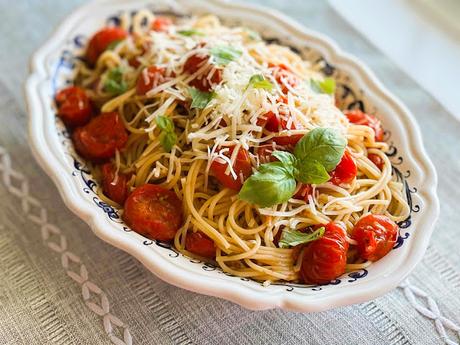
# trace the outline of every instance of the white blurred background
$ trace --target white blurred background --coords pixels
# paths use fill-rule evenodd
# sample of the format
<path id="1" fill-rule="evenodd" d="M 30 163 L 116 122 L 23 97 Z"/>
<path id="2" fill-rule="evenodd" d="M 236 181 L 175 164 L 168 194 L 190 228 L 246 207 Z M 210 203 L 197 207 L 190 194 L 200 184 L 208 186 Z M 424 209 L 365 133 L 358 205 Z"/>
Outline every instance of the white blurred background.
<path id="1" fill-rule="evenodd" d="M 441 103 L 444 107 L 460 121 L 460 0 L 387 0 L 383 1 L 367 0 L 328 0 L 332 7 L 372 43 L 396 63 L 403 70 L 416 81 Z"/>

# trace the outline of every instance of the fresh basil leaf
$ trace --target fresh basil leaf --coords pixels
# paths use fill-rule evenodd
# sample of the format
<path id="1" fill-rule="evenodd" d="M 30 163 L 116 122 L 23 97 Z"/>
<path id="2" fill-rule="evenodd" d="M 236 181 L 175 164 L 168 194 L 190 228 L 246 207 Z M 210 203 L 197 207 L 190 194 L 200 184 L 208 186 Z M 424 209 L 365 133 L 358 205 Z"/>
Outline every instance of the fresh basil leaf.
<path id="1" fill-rule="evenodd" d="M 172 148 L 175 144 L 177 140 L 177 136 L 173 130 L 172 132 L 166 131 L 162 131 L 159 138 L 161 144 L 163 148 L 166 152 L 170 152 Z"/>
<path id="2" fill-rule="evenodd" d="M 274 151 L 272 152 L 272 156 L 273 156 L 283 163 L 286 168 L 286 166 L 290 166 L 294 167 L 297 163 L 297 160 L 295 156 L 292 154 L 288 152 L 284 151 Z"/>
<path id="3" fill-rule="evenodd" d="M 239 193 L 239 198 L 262 207 L 269 207 L 289 200 L 294 194 L 296 187 L 296 182 L 292 175 L 292 172 L 285 168 L 282 162 L 274 162 L 272 163 L 262 164 L 257 172 L 256 172 L 247 179 L 243 185 Z"/>
<path id="4" fill-rule="evenodd" d="M 159 138 L 161 144 L 163 148 L 166 152 L 170 152 L 172 148 L 175 144 L 177 140 L 177 136 L 175 132 L 175 128 L 174 123 L 171 118 L 165 116 L 157 116 L 155 120 L 158 127 L 161 131 Z"/>
<path id="5" fill-rule="evenodd" d="M 325 231 L 325 227 L 321 227 L 311 233 L 304 233 L 300 231 L 293 229 L 287 229 L 283 230 L 279 244 L 279 248 L 284 248 L 293 247 L 298 245 L 303 244 L 317 240 L 323 236 Z"/>
<path id="6" fill-rule="evenodd" d="M 105 50 L 114 50 L 118 44 L 122 42 L 123 41 L 121 38 L 120 40 L 116 40 L 111 42 L 106 48 Z"/>
<path id="7" fill-rule="evenodd" d="M 252 87 L 256 89 L 264 89 L 268 91 L 270 91 L 273 89 L 273 85 L 270 81 L 266 80 L 264 76 L 260 74 L 256 74 L 250 77 L 247 88 L 251 86 Z"/>
<path id="8" fill-rule="evenodd" d="M 121 68 L 117 67 L 118 68 L 114 68 L 109 71 L 106 79 L 103 86 L 104 90 L 113 95 L 118 95 L 124 93 L 127 89 L 127 85 L 125 81 L 123 79 L 123 72 Z"/>
<path id="9" fill-rule="evenodd" d="M 298 161 L 295 171 L 295 179 L 303 183 L 310 184 L 319 184 L 329 181 L 330 177 L 323 165 L 316 161 L 307 160 L 305 161 Z"/>
<path id="10" fill-rule="evenodd" d="M 174 131 L 174 123 L 172 119 L 168 117 L 159 115 L 161 116 L 159 116 L 156 117 L 156 123 L 159 128 L 164 131 L 168 131 L 169 132 Z"/>
<path id="11" fill-rule="evenodd" d="M 324 80 L 320 81 L 312 79 L 310 81 L 310 85 L 313 91 L 320 93 L 330 94 L 331 95 L 335 93 L 336 85 L 335 80 L 332 78 L 325 78 Z"/>
<path id="12" fill-rule="evenodd" d="M 237 60 L 242 54 L 242 52 L 233 47 L 229 46 L 216 46 L 212 48 L 211 48 L 210 52 L 212 57 L 213 57 L 215 63 L 220 66 L 224 66 L 231 62 L 232 61 Z"/>
<path id="13" fill-rule="evenodd" d="M 192 99 L 191 109 L 192 108 L 204 109 L 212 99 L 215 95 L 215 93 L 213 92 L 204 92 L 199 90 L 195 88 L 189 88 L 189 92 Z"/>
<path id="14" fill-rule="evenodd" d="M 191 29 L 187 30 L 182 30 L 178 31 L 178 34 L 189 37 L 192 36 L 203 36 L 205 35 L 201 32 L 195 29 Z"/>
<path id="15" fill-rule="evenodd" d="M 307 164 L 308 161 L 316 161 L 322 165 L 325 169 L 328 172 L 334 169 L 340 161 L 344 153 L 347 142 L 346 138 L 342 136 L 339 132 L 334 129 L 328 128 L 315 128 L 305 135 L 302 138 L 296 145 L 294 150 L 294 154 L 299 161 L 304 162 L 301 164 Z"/>

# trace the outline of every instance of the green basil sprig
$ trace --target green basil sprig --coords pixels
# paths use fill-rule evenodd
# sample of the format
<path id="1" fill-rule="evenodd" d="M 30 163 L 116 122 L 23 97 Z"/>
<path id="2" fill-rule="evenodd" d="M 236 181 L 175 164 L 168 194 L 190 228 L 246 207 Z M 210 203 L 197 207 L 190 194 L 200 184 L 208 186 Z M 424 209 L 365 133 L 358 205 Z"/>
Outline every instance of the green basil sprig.
<path id="1" fill-rule="evenodd" d="M 296 145 L 294 149 L 294 154 L 282 151 L 274 151 L 272 155 L 279 161 L 263 164 L 259 168 L 259 170 L 246 180 L 239 193 L 239 198 L 262 207 L 268 207 L 285 202 L 293 196 L 296 188 L 297 181 L 309 184 L 319 184 L 328 181 L 330 177 L 328 172 L 333 170 L 340 161 L 344 153 L 347 141 L 344 137 L 335 130 L 330 128 L 316 128 L 307 133 Z"/>
<path id="2" fill-rule="evenodd" d="M 119 95 L 123 93 L 127 90 L 128 87 L 126 83 L 123 78 L 123 70 L 119 67 L 117 67 L 110 70 L 109 71 L 105 80 L 103 88 L 106 91 L 112 95 Z"/>
<path id="3" fill-rule="evenodd" d="M 192 99 L 191 108 L 204 109 L 212 99 L 215 95 L 215 93 L 213 92 L 204 92 L 192 87 L 190 89 L 189 87 L 189 92 Z"/>
<path id="4" fill-rule="evenodd" d="M 332 78 L 325 78 L 324 80 L 320 81 L 312 79 L 310 81 L 310 85 L 313 91 L 317 92 L 318 93 L 323 93 L 331 95 L 335 93 L 336 85 L 336 81 Z"/>
<path id="5" fill-rule="evenodd" d="M 193 36 L 203 36 L 205 35 L 201 32 L 195 29 L 191 29 L 187 30 L 182 30 L 178 31 L 178 34 L 188 37 Z"/>
<path id="6" fill-rule="evenodd" d="M 298 230 L 292 229 L 284 229 L 282 233 L 281 238 L 279 242 L 279 248 L 287 248 L 292 247 L 314 241 L 322 237 L 325 231 L 325 227 L 321 227 L 311 233 L 305 233 Z"/>
<path id="7" fill-rule="evenodd" d="M 166 152 L 170 152 L 172 148 L 175 144 L 177 140 L 177 136 L 175 132 L 175 128 L 174 123 L 171 118 L 164 116 L 156 116 L 156 123 L 158 127 L 159 127 L 161 131 L 159 139 L 161 144 L 163 148 Z"/>
<path id="8" fill-rule="evenodd" d="M 220 66 L 224 66 L 231 62 L 232 61 L 236 60 L 242 55 L 241 51 L 231 46 L 224 46 L 220 45 L 222 46 L 216 46 L 212 48 L 211 48 L 210 52 L 213 59 L 214 63 Z"/>
<path id="9" fill-rule="evenodd" d="M 264 89 L 268 91 L 270 91 L 273 89 L 273 85 L 270 81 L 266 80 L 264 76 L 260 74 L 256 74 L 250 77 L 248 85 L 246 88 L 252 87 L 256 89 Z"/>

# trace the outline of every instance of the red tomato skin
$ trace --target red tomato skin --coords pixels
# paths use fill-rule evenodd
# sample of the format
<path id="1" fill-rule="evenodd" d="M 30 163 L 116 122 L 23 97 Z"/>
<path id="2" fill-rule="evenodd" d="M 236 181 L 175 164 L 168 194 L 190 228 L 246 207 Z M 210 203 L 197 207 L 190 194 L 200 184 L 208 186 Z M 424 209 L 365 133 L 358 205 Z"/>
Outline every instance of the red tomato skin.
<path id="1" fill-rule="evenodd" d="M 368 154 L 368 159 L 372 161 L 379 169 L 380 170 L 382 170 L 384 166 L 384 162 L 382 158 L 379 155 L 375 154 Z"/>
<path id="2" fill-rule="evenodd" d="M 336 224 L 332 222 L 325 225 L 319 225 L 325 227 L 325 233 L 321 238 L 307 245 L 304 250 L 304 254 L 300 272 L 302 280 L 306 283 L 313 284 L 323 284 L 327 283 L 343 274 L 345 270 L 348 249 L 349 245 L 346 239 L 346 231 Z"/>
<path id="3" fill-rule="evenodd" d="M 235 180 L 231 174 L 225 174 L 227 167 L 227 162 L 223 163 L 219 161 L 215 160 L 212 163 L 210 169 L 214 177 L 225 187 L 238 191 L 241 189 L 242 185 L 239 175 L 242 174 L 245 179 L 252 174 L 252 165 L 248 153 L 244 148 L 240 148 L 237 155 L 233 168 L 238 176 Z M 225 155 L 229 158 L 232 154 L 234 149 L 233 145 Z"/>
<path id="4" fill-rule="evenodd" d="M 386 216 L 369 214 L 361 218 L 355 225 L 353 229 L 352 238 L 358 242 L 357 247 L 360 257 L 365 260 L 376 261 L 385 256 L 394 246 L 396 242 L 398 234 L 398 227 L 396 223 Z"/>
<path id="5" fill-rule="evenodd" d="M 347 150 L 345 152 L 341 160 L 334 170 L 330 174 L 331 177 L 330 182 L 336 185 L 347 184 L 351 183 L 357 174 L 357 167 L 355 162 L 351 155 Z"/>
<path id="6" fill-rule="evenodd" d="M 380 121 L 375 116 L 365 113 L 357 109 L 352 110 L 348 110 L 343 112 L 347 117 L 350 122 L 359 125 L 363 125 L 368 126 L 374 130 L 375 136 L 375 141 L 380 142 L 384 141 L 384 132 Z"/>
<path id="7" fill-rule="evenodd" d="M 287 129 L 287 123 L 285 119 L 281 119 L 277 117 L 274 113 L 270 111 L 266 115 L 265 113 L 264 118 L 258 119 L 257 124 L 263 127 L 271 132 L 277 132 Z M 272 140 L 279 145 L 285 146 L 292 145 L 296 145 L 299 140 L 303 137 L 303 134 L 295 134 L 290 136 L 286 135 L 282 135 L 273 137 Z M 296 124 L 292 123 L 289 129 L 297 129 Z"/>
<path id="8" fill-rule="evenodd" d="M 90 101 L 84 90 L 75 86 L 71 86 L 59 91 L 56 95 L 55 98 L 58 109 L 58 115 L 68 127 L 75 127 L 84 125 L 89 122 L 92 114 L 92 106 Z"/>
<path id="9" fill-rule="evenodd" d="M 285 64 L 275 64 L 269 63 L 269 67 L 272 68 L 272 73 L 277 82 L 280 86 L 283 93 L 286 94 L 289 92 L 289 89 L 283 81 L 283 80 L 292 88 L 296 87 L 299 83 L 299 78 L 294 74 L 292 72 Z"/>
<path id="10" fill-rule="evenodd" d="M 136 91 L 138 95 L 145 95 L 149 91 L 154 88 L 160 85 L 165 81 L 165 77 L 166 69 L 161 67 L 154 66 L 150 66 L 147 70 L 142 71 L 138 78 L 136 87 Z M 144 76 L 147 75 L 147 78 Z"/>
<path id="11" fill-rule="evenodd" d="M 312 195 L 313 191 L 313 189 L 311 185 L 309 184 L 304 184 L 302 183 L 300 188 L 299 191 L 292 197 L 299 200 L 303 200 L 308 203 L 309 202 L 308 197 L 310 195 Z"/>
<path id="12" fill-rule="evenodd" d="M 95 65 L 99 57 L 107 48 L 113 42 L 125 39 L 129 35 L 126 31 L 118 27 L 107 27 L 97 32 L 89 42 L 86 53 L 86 59 L 90 65 Z"/>
<path id="13" fill-rule="evenodd" d="M 104 194 L 112 200 L 121 205 L 123 205 L 128 195 L 128 190 L 127 183 L 128 177 L 124 174 L 120 173 L 116 174 L 116 170 L 112 164 L 113 163 L 107 163 L 101 166 L 102 178 L 102 186 Z"/>
<path id="14" fill-rule="evenodd" d="M 103 161 L 112 157 L 115 155 L 115 151 L 123 149 L 128 139 L 128 135 L 123 124 L 117 112 L 113 112 L 109 113 L 103 113 L 93 119 L 87 124 L 85 126 L 79 127 L 73 133 L 72 138 L 76 151 L 85 158 L 95 162 Z"/>
<path id="15" fill-rule="evenodd" d="M 167 241 L 171 241 L 182 224 L 183 218 L 182 202 L 178 198 L 175 193 L 160 186 L 152 184 L 145 184 L 137 188 L 129 195 L 124 204 L 124 210 L 123 219 L 130 228 L 136 232 L 152 240 Z"/>
<path id="16" fill-rule="evenodd" d="M 198 76 L 189 82 L 190 86 L 194 87 L 200 90 L 200 91 L 207 92 L 211 90 L 213 86 L 219 84 L 222 80 L 222 72 L 220 69 L 216 69 L 211 78 L 211 80 L 208 80 L 207 76 L 202 75 Z M 184 64 L 183 70 L 189 74 L 193 74 L 199 70 L 209 59 L 209 55 L 202 55 L 194 54 L 187 59 Z"/>
<path id="17" fill-rule="evenodd" d="M 212 259 L 215 258 L 216 252 L 216 248 L 215 244 L 213 240 L 203 233 L 199 231 L 195 232 L 188 232 L 186 239 L 186 250 L 187 250 L 199 256 Z"/>
<path id="18" fill-rule="evenodd" d="M 165 32 L 167 31 L 169 26 L 173 24 L 173 20 L 167 17 L 158 17 L 153 20 L 151 28 L 155 31 L 160 32 Z"/>

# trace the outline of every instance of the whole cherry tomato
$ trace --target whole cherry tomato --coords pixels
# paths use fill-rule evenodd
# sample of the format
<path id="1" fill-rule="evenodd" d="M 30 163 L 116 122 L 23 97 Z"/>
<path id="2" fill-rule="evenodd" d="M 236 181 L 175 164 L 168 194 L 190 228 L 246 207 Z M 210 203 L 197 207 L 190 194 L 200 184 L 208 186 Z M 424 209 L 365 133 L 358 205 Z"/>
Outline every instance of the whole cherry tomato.
<path id="1" fill-rule="evenodd" d="M 83 89 L 75 86 L 72 86 L 59 91 L 55 97 L 58 109 L 58 115 L 68 127 L 75 127 L 85 125 L 90 120 L 92 113 L 92 108 L 90 100 Z"/>
<path id="2" fill-rule="evenodd" d="M 103 113 L 92 119 L 89 123 L 82 127 L 79 127 L 73 132 L 72 139 L 77 152 L 85 158 L 96 162 L 108 159 L 115 155 L 115 151 L 123 149 L 128 139 L 128 135 L 122 121 L 117 112 L 113 112 L 109 113 Z"/>
<path id="3" fill-rule="evenodd" d="M 118 27 L 106 27 L 95 34 L 90 40 L 87 49 L 86 54 L 86 58 L 90 65 L 95 65 L 100 55 L 112 44 L 118 41 L 124 40 L 128 35 L 126 31 Z"/>
<path id="4" fill-rule="evenodd" d="M 182 224 L 183 216 L 182 203 L 178 198 L 174 192 L 157 185 L 151 184 L 145 184 L 135 189 L 128 197 L 125 202 L 123 218 L 128 226 L 136 232 L 150 239 L 164 241 L 169 241 L 173 239 L 176 233 Z"/>
<path id="5" fill-rule="evenodd" d="M 376 261 L 386 255 L 395 245 L 398 234 L 398 227 L 396 223 L 386 216 L 370 214 L 361 218 L 355 225 L 353 229 L 352 238 L 358 242 L 357 247 L 360 257 L 365 260 Z"/>
<path id="6" fill-rule="evenodd" d="M 213 240 L 203 233 L 199 231 L 195 232 L 188 232 L 186 239 L 186 249 L 191 252 L 199 256 L 207 258 L 215 258 L 216 252 L 216 248 L 215 244 Z"/>
<path id="7" fill-rule="evenodd" d="M 116 173 L 116 170 L 112 164 L 113 163 L 107 163 L 101 166 L 102 178 L 102 187 L 104 194 L 112 200 L 121 205 L 122 206 L 128 195 L 128 188 L 127 186 L 128 176 L 120 173 Z"/>
<path id="8" fill-rule="evenodd" d="M 322 237 L 306 246 L 304 252 L 300 273 L 302 278 L 305 283 L 316 284 L 323 284 L 337 278 L 345 272 L 347 253 L 349 245 L 346 239 L 346 234 L 345 230 L 335 223 L 332 222 L 325 225 L 319 225 L 325 227 L 325 231 Z"/>

